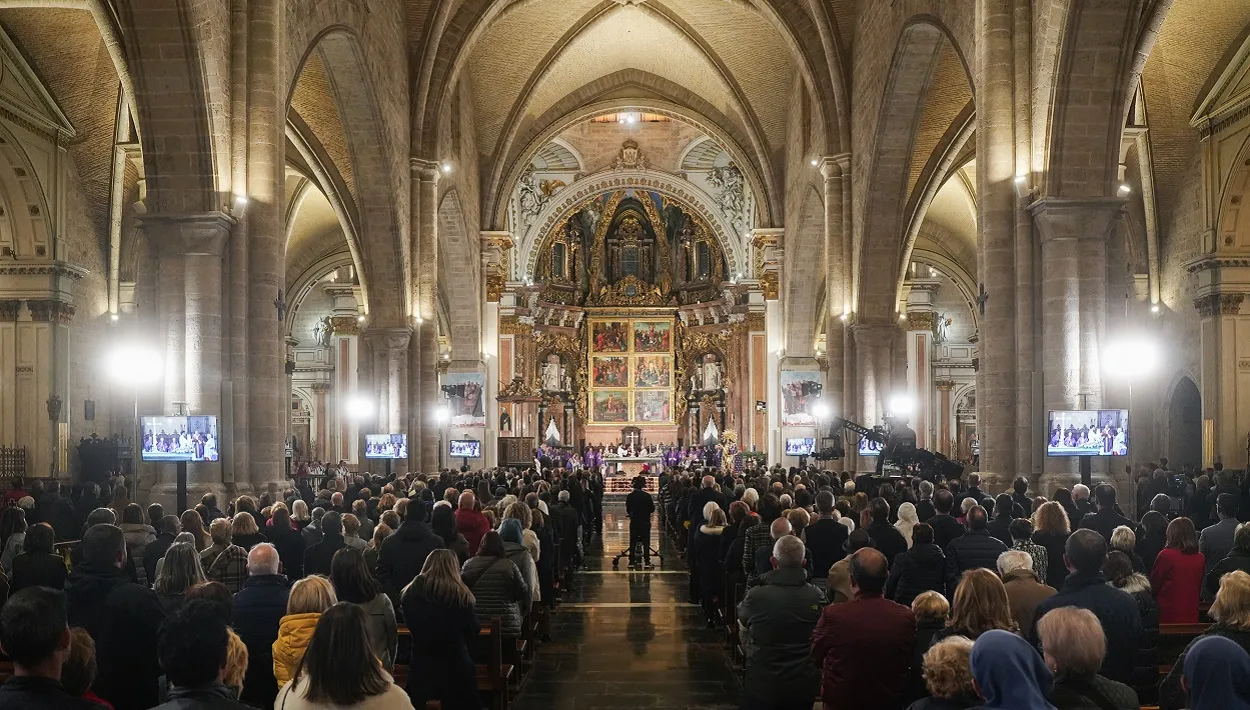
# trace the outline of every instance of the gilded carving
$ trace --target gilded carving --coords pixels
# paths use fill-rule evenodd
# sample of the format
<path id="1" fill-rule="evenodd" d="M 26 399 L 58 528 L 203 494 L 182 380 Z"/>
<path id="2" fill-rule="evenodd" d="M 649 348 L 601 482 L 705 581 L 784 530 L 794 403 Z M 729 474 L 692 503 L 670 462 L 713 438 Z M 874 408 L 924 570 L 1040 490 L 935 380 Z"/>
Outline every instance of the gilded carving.
<path id="1" fill-rule="evenodd" d="M 779 278 L 777 272 L 771 270 L 763 273 L 760 279 L 761 288 L 766 300 L 777 300 L 779 297 Z"/>
<path id="2" fill-rule="evenodd" d="M 907 330 L 912 331 L 936 331 L 936 313 L 929 311 L 919 311 L 907 313 Z"/>
<path id="3" fill-rule="evenodd" d="M 530 325 L 521 324 L 515 315 L 502 316 L 499 321 L 499 333 L 502 335 L 519 335 L 528 334 L 533 331 L 533 327 Z"/>
<path id="4" fill-rule="evenodd" d="M 764 332 L 766 328 L 765 320 L 765 314 L 754 312 L 747 315 L 745 323 L 746 330 L 749 332 Z"/>
<path id="5" fill-rule="evenodd" d="M 489 270 L 486 275 L 486 298 L 487 302 L 499 302 L 505 287 L 506 280 L 503 271 Z"/>
<path id="6" fill-rule="evenodd" d="M 934 380 L 934 385 L 938 390 L 947 391 L 953 390 L 956 384 L 953 380 Z"/>
<path id="7" fill-rule="evenodd" d="M 359 335 L 360 331 L 360 325 L 357 317 L 349 316 L 331 316 L 331 327 L 332 331 L 335 336 L 348 336 Z"/>

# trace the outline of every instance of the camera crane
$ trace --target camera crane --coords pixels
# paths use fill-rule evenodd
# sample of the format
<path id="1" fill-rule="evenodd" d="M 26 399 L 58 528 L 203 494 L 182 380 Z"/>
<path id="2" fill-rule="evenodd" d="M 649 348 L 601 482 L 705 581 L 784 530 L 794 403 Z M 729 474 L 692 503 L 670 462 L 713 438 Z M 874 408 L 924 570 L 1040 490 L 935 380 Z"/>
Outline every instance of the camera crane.
<path id="1" fill-rule="evenodd" d="M 839 417 L 835 417 L 832 421 L 829 436 L 828 438 L 835 438 L 841 433 L 843 429 L 847 429 L 857 434 L 874 442 L 883 444 L 885 440 L 885 433 L 878 428 L 868 428 L 854 422 L 849 421 Z"/>

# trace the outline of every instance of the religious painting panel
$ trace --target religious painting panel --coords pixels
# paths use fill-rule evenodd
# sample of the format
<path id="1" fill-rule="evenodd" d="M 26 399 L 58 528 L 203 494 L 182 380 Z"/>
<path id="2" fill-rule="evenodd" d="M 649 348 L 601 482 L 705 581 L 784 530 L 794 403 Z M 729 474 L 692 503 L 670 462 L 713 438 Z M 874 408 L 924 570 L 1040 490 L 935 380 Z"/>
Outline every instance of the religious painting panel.
<path id="1" fill-rule="evenodd" d="M 820 371 L 782 371 L 780 385 L 782 400 L 782 408 L 781 425 L 786 426 L 815 426 L 816 420 L 812 410 L 822 390 Z"/>
<path id="2" fill-rule="evenodd" d="M 623 390 L 600 390 L 593 392 L 592 413 L 592 420 L 597 423 L 624 423 L 629 421 L 629 415 L 628 392 Z"/>
<path id="3" fill-rule="evenodd" d="M 664 390 L 643 390 L 634 392 L 634 417 L 635 421 L 647 423 L 668 423 L 672 420 L 671 411 L 671 400 L 670 391 Z"/>
<path id="4" fill-rule="evenodd" d="M 485 385 L 485 375 L 481 373 L 449 373 L 442 376 L 442 391 L 446 398 L 449 411 L 450 427 L 486 427 L 486 419 L 484 403 Z"/>
<path id="5" fill-rule="evenodd" d="M 628 359 L 624 357 L 606 356 L 594 356 L 592 360 L 592 382 L 595 387 L 629 387 Z"/>
<path id="6" fill-rule="evenodd" d="M 592 324 L 592 348 L 594 352 L 627 352 L 629 343 L 629 323 L 621 321 L 599 321 Z"/>
<path id="7" fill-rule="evenodd" d="M 634 351 L 641 353 L 671 352 L 672 347 L 671 322 L 665 321 L 635 321 L 633 330 L 634 334 Z"/>
<path id="8" fill-rule="evenodd" d="M 672 357 L 665 355 L 649 355 L 636 357 L 634 364 L 634 380 L 633 387 L 638 388 L 670 388 L 672 383 Z"/>

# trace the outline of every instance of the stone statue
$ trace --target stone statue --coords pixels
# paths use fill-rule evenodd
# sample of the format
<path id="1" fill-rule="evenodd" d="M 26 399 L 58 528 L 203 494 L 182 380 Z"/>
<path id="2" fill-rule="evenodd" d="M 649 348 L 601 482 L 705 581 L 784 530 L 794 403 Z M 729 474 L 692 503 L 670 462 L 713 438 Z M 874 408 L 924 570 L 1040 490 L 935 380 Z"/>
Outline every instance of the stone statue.
<path id="1" fill-rule="evenodd" d="M 690 388 L 691 394 L 703 390 L 703 368 L 701 364 L 692 369 L 690 380 Z"/>
<path id="2" fill-rule="evenodd" d="M 316 321 L 312 329 L 316 344 L 321 347 L 327 347 L 331 346 L 332 326 L 331 317 L 325 316 Z"/>
<path id="3" fill-rule="evenodd" d="M 564 377 L 563 366 L 560 364 L 558 356 L 553 355 L 548 357 L 547 361 L 541 368 L 542 389 L 546 391 L 555 392 L 563 391 Z"/>
<path id="4" fill-rule="evenodd" d="M 952 323 L 953 319 L 945 314 L 939 314 L 936 323 L 934 342 L 937 344 L 943 344 L 948 338 L 947 329 Z"/>
<path id="5" fill-rule="evenodd" d="M 716 189 L 715 199 L 723 214 L 737 231 L 745 231 L 747 220 L 747 208 L 745 192 L 745 180 L 741 171 L 732 162 L 726 166 L 713 168 L 709 173 L 707 179 L 709 184 Z"/>
<path id="6" fill-rule="evenodd" d="M 714 361 L 704 362 L 703 371 L 703 384 L 705 390 L 718 390 L 722 387 L 721 367 L 719 362 Z"/>
<path id="7" fill-rule="evenodd" d="M 564 374 L 562 378 L 562 391 L 567 392 L 572 392 L 572 387 L 571 378 L 568 374 Z"/>

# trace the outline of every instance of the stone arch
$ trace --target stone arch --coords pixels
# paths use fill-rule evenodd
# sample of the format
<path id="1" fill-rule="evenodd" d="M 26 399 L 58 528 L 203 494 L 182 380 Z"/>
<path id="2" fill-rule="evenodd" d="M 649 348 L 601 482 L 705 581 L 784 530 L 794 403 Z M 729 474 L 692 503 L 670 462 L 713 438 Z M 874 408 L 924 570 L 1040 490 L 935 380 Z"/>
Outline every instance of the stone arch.
<path id="1" fill-rule="evenodd" d="M 290 333 L 295 323 L 298 312 L 302 302 L 317 283 L 330 273 L 346 266 L 356 266 L 355 261 L 350 253 L 345 251 L 337 251 L 323 256 L 303 270 L 291 281 L 291 285 L 288 290 L 288 300 L 290 304 L 285 319 L 285 332 Z"/>
<path id="2" fill-rule="evenodd" d="M 139 125 L 147 188 L 146 204 L 150 213 L 192 213 L 218 210 L 225 206 L 217 184 L 202 53 L 194 39 L 188 3 L 177 0 L 146 0 L 138 3 L 122 3 L 116 7 L 116 17 L 125 46 L 134 94 L 135 111 Z"/>
<path id="3" fill-rule="evenodd" d="M 1198 467 L 1202 465 L 1202 401 L 1199 389 L 1192 378 L 1186 375 L 1179 378 L 1172 388 L 1167 401 L 1166 423 L 1167 429 L 1167 451 L 1170 461 L 1176 464 L 1188 464 Z"/>
<path id="4" fill-rule="evenodd" d="M 784 344 L 787 357 L 813 357 L 817 331 L 820 324 L 820 291 L 812 286 L 823 282 L 825 256 L 823 247 L 825 218 L 823 196 L 810 184 L 804 191 L 799 214 L 799 223 L 794 230 L 787 230 L 785 246 L 784 281 Z"/>
<path id="5" fill-rule="evenodd" d="M 356 231 L 360 241 L 360 276 L 370 284 L 367 302 L 373 325 L 380 326 L 405 324 L 409 313 L 410 258 L 403 237 L 393 189 L 390 152 L 373 82 L 367 70 L 359 38 L 355 31 L 343 26 L 335 26 L 325 30 L 315 38 L 299 63 L 298 76 L 311 53 L 318 52 L 326 71 L 345 133 L 356 182 L 355 211 L 359 219 Z M 297 81 L 292 81 L 285 105 L 289 108 Z"/>
<path id="6" fill-rule="evenodd" d="M 1226 180 L 1221 181 L 1222 192 L 1218 197 L 1218 210 L 1215 216 L 1216 234 L 1216 244 L 1206 247 L 1210 249 L 1226 244 L 1242 246 L 1250 243 L 1250 200 L 1246 199 L 1250 196 L 1250 133 L 1239 148 Z"/>
<path id="7" fill-rule="evenodd" d="M 745 131 L 715 107 L 689 91 L 665 79 L 643 71 L 630 69 L 611 74 L 576 90 L 531 122 L 513 124 L 500 140 L 499 158 L 493 165 L 483 196 L 487 216 L 494 229 L 501 229 L 507 203 L 530 157 L 548 141 L 571 126 L 601 114 L 627 110 L 643 110 L 664 115 L 697 128 L 720 143 L 729 152 L 757 197 L 757 222 L 770 226 L 781 213 L 781 191 L 776 183 L 762 136 Z M 633 95 L 624 99 L 618 95 L 622 89 L 630 90 Z"/>
<path id="8" fill-rule="evenodd" d="M 10 130 L 0 121 L 0 255 L 8 248 L 18 259 L 55 259 L 57 248 L 55 241 L 59 236 L 48 223 L 54 216 L 49 210 L 47 195 L 54 187 L 41 185 L 36 171 L 27 154 Z"/>
<path id="9" fill-rule="evenodd" d="M 453 188 L 443 196 L 438 208 L 438 288 L 447 301 L 448 328 L 445 332 L 449 337 L 453 360 L 476 360 L 480 358 L 481 342 L 480 332 L 481 326 L 480 267 L 473 244 L 468 233 L 462 202 L 457 190 Z"/>
<path id="10" fill-rule="evenodd" d="M 881 324 L 894 322 L 899 279 L 904 269 L 909 234 L 905 213 L 909 184 L 909 163 L 926 95 L 943 43 L 953 41 L 946 29 L 929 17 L 916 17 L 902 29 L 893 56 L 880 111 L 861 227 L 856 234 L 855 269 L 858 291 L 854 305 L 859 322 Z"/>
<path id="11" fill-rule="evenodd" d="M 727 273 L 749 272 L 747 255 L 741 239 L 716 214 L 714 205 L 692 184 L 665 173 L 646 171 L 623 171 L 602 173 L 578 180 L 561 190 L 536 217 L 528 236 L 518 248 L 515 262 L 516 278 L 523 280 L 533 277 L 541 243 L 559 221 L 577 209 L 587 200 L 597 195 L 627 188 L 634 188 L 657 192 L 676 201 L 699 216 L 714 231 L 726 259 Z"/>

